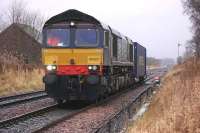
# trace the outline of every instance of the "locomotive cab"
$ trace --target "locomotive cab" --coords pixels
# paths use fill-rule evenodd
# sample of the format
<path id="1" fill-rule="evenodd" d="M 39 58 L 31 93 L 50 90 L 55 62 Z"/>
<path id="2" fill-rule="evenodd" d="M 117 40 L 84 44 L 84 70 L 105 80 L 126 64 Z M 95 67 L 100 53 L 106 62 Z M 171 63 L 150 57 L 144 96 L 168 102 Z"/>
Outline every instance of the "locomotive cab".
<path id="1" fill-rule="evenodd" d="M 96 88 L 99 83 L 101 74 L 102 76 L 103 60 L 103 45 L 101 41 L 103 37 L 103 31 L 99 28 L 92 25 L 86 24 L 80 24 L 70 25 L 58 26 L 54 26 L 46 27 L 43 32 L 45 48 L 42 50 L 43 56 L 43 62 L 46 68 L 46 76 L 44 77 L 44 81 L 46 85 L 46 90 L 51 97 L 57 98 L 59 95 L 59 100 L 63 99 L 64 100 L 70 100 L 85 99 L 81 96 L 86 96 L 92 100 L 96 99 Z M 94 92 L 91 91 L 87 92 L 87 87 L 94 90 Z M 92 95 L 88 97 L 87 95 Z"/>
<path id="2" fill-rule="evenodd" d="M 104 34 L 104 30 L 99 25 L 86 21 L 82 19 L 78 20 L 73 18 L 69 18 L 71 19 L 64 22 L 58 22 L 46 23 L 43 29 L 43 41 L 42 60 L 44 65 L 46 69 L 46 73 L 42 81 L 45 83 L 45 89 L 48 95 L 52 97 L 58 101 L 71 100 L 87 100 L 91 101 L 96 100 L 99 94 L 105 92 L 98 88 L 104 87 L 100 83 L 101 79 L 100 78 L 103 74 L 103 63 Z M 97 91 L 101 90 L 101 92 Z"/>

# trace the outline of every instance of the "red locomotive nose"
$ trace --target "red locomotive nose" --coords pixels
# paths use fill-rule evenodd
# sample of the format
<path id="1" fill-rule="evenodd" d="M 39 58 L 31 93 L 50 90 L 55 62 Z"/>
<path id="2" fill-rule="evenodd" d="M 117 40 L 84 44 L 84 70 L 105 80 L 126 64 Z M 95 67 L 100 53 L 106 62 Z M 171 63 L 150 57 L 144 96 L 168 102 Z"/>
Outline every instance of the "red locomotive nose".
<path id="1" fill-rule="evenodd" d="M 71 65 L 69 66 L 58 66 L 57 69 L 57 74 L 60 75 L 89 75 L 88 67 L 86 66 L 79 66 Z"/>

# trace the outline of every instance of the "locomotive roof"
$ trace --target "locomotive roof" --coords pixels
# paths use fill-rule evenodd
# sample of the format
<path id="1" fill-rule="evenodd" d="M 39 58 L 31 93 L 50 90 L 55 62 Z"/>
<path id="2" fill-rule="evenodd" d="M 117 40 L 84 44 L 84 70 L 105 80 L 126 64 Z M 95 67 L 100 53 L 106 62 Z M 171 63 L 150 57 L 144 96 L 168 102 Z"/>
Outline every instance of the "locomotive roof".
<path id="1" fill-rule="evenodd" d="M 52 17 L 48 20 L 46 22 L 44 26 L 45 28 L 48 25 L 64 22 L 77 21 L 81 21 L 95 24 L 101 26 L 102 28 L 110 31 L 114 34 L 121 38 L 122 38 L 122 34 L 116 30 L 101 22 L 92 16 L 89 15 L 74 9 L 69 9 L 71 10 L 68 10 Z"/>
<path id="2" fill-rule="evenodd" d="M 46 25 L 53 24 L 62 22 L 77 21 L 82 21 L 91 23 L 95 24 L 100 25 L 102 26 L 101 22 L 92 16 L 89 15 L 74 9 L 69 9 L 71 10 L 68 10 L 52 17 L 44 24 Z"/>

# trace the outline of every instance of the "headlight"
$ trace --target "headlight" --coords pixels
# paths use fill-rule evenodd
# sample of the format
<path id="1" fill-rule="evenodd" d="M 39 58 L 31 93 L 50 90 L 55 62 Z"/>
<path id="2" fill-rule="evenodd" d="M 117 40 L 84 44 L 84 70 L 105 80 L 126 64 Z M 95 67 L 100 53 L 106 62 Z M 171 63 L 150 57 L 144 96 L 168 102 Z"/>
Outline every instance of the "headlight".
<path id="1" fill-rule="evenodd" d="M 97 71 L 98 70 L 98 66 L 94 66 L 96 65 L 92 66 L 88 66 L 88 69 L 91 71 Z"/>
<path id="2" fill-rule="evenodd" d="M 88 69 L 91 70 L 92 70 L 92 66 L 88 66 Z"/>
<path id="3" fill-rule="evenodd" d="M 46 68 L 48 71 L 56 70 L 57 67 L 53 65 L 47 65 Z"/>
<path id="4" fill-rule="evenodd" d="M 76 24 L 73 22 L 74 21 L 70 22 L 70 26 L 74 26 Z"/>
<path id="5" fill-rule="evenodd" d="M 93 66 L 93 70 L 95 70 L 96 71 L 98 67 L 97 66 Z"/>
<path id="6" fill-rule="evenodd" d="M 52 66 L 52 69 L 55 70 L 56 70 L 57 67 L 56 66 Z"/>

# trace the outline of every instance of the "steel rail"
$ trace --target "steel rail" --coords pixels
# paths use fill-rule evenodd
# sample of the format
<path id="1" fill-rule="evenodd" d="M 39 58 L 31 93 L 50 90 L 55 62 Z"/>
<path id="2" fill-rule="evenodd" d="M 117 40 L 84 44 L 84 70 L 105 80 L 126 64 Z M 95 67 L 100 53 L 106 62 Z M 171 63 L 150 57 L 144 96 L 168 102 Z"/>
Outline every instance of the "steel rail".
<path id="1" fill-rule="evenodd" d="M 12 105 L 21 103 L 35 100 L 43 98 L 49 96 L 43 91 L 40 91 L 36 92 L 29 93 L 18 95 L 5 97 L 1 97 L 0 100 L 0 105 L 1 109 L 3 107 Z"/>
<path id="2" fill-rule="evenodd" d="M 39 109 L 35 111 L 28 112 L 28 113 L 16 116 L 5 120 L 0 121 L 0 128 L 2 128 L 8 125 L 11 125 L 21 120 L 23 120 L 27 118 L 30 118 L 36 115 L 39 115 L 43 113 L 51 110 L 57 107 L 59 105 L 57 104 L 53 104 L 53 105 Z"/>
<path id="3" fill-rule="evenodd" d="M 0 102 L 3 101 L 15 98 L 20 97 L 32 95 L 40 93 L 43 93 L 45 91 L 36 91 L 34 92 L 24 93 L 16 95 L 6 96 L 0 97 Z"/>

